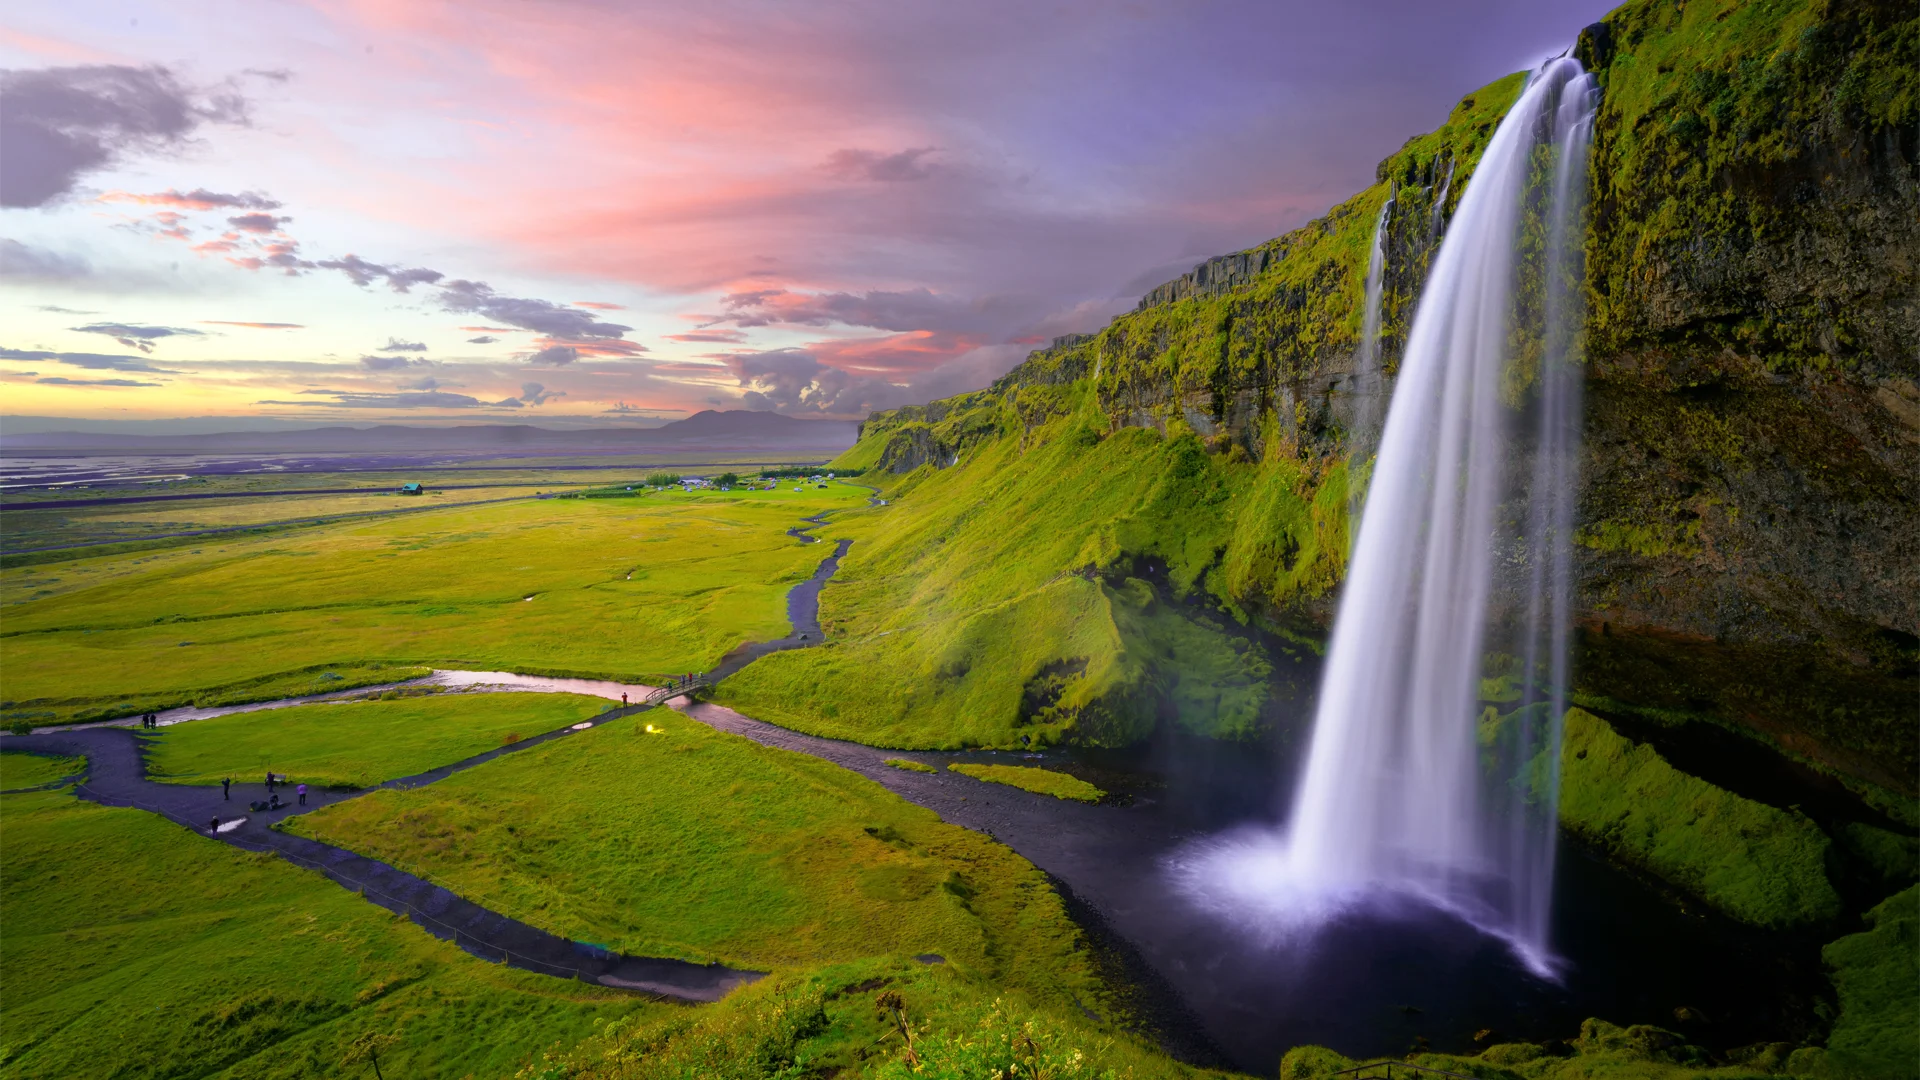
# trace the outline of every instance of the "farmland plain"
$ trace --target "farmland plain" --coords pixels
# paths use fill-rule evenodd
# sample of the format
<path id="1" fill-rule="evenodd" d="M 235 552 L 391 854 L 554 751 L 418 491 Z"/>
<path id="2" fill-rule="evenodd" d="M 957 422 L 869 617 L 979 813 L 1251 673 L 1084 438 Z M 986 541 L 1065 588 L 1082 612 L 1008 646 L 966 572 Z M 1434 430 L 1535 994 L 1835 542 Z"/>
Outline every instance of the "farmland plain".
<path id="1" fill-rule="evenodd" d="M 703 494 L 667 492 L 604 498 L 522 500 L 331 524 L 257 537 L 209 537 L 202 545 L 68 559 L 0 570 L 0 660 L 4 721 L 41 725 L 116 716 L 183 704 L 257 700 L 315 691 L 315 680 L 331 671 L 335 690 L 402 677 L 436 665 L 643 681 L 713 667 L 726 652 L 746 641 L 775 638 L 787 632 L 785 592 L 812 573 L 827 551 L 785 534 L 804 516 L 861 505 L 866 489 L 836 483 L 828 488 Z"/>

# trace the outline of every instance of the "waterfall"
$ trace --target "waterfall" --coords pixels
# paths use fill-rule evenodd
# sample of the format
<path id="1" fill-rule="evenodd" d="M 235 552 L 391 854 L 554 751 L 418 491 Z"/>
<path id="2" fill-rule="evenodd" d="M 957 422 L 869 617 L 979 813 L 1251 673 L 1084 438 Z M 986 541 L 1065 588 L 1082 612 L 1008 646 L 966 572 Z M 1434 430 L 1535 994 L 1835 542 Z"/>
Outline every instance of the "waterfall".
<path id="1" fill-rule="evenodd" d="M 1446 176 L 1432 207 L 1428 241 L 1430 245 L 1439 236 L 1441 220 L 1453 177 L 1457 159 L 1450 158 Z"/>
<path id="2" fill-rule="evenodd" d="M 1202 905 L 1252 922 L 1307 922 L 1343 908 L 1387 898 L 1439 906 L 1504 939 L 1536 973 L 1554 970 L 1548 939 L 1561 717 L 1567 669 L 1573 471 L 1578 452 L 1579 358 L 1576 351 L 1586 143 L 1598 90 L 1577 61 L 1559 58 L 1537 72 L 1494 134 L 1464 191 L 1416 310 L 1381 439 L 1324 670 L 1313 734 L 1284 833 L 1217 840 L 1175 864 L 1176 878 Z M 1484 675 L 1504 675 L 1523 689 L 1485 718 L 1481 711 Z M 1496 643 L 1521 660 L 1518 673 L 1482 670 Z"/>
<path id="3" fill-rule="evenodd" d="M 1361 337 L 1354 364 L 1353 385 L 1356 396 L 1354 436 L 1350 450 L 1351 460 L 1356 467 L 1371 452 L 1379 424 L 1382 387 L 1379 340 L 1388 225 L 1397 200 L 1397 191 L 1390 189 L 1389 196 L 1382 206 L 1376 221 L 1373 244 L 1366 276 Z"/>

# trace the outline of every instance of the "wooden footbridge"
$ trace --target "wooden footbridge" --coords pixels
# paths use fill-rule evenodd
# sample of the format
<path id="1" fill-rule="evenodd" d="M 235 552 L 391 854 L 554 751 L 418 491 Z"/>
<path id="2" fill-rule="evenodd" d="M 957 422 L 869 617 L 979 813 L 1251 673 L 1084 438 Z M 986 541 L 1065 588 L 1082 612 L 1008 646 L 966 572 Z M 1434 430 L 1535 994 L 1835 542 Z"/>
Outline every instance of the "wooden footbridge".
<path id="1" fill-rule="evenodd" d="M 655 689 L 651 691 L 641 699 L 641 704 L 652 706 L 659 706 L 676 697 L 692 697 L 702 690 L 711 688 L 712 684 L 707 673 L 700 673 Z"/>

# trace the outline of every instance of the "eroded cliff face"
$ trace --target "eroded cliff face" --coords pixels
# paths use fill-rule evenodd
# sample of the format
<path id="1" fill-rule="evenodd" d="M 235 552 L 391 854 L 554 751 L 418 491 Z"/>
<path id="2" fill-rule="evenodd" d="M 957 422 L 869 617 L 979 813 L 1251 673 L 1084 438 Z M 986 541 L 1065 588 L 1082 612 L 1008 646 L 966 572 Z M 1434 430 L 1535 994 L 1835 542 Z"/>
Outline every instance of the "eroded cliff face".
<path id="1" fill-rule="evenodd" d="M 1587 281 L 1587 414 L 1577 562 L 1582 635 L 1576 675 L 1589 698 L 1618 708 L 1746 724 L 1791 749 L 1895 791 L 1914 795 L 1920 715 L 1920 283 L 1920 18 L 1910 4 L 1866 1 L 1760 4 L 1630 3 L 1581 35 L 1577 50 L 1604 87 L 1591 156 Z M 1413 139 L 1380 166 L 1377 183 L 1306 227 L 1161 286 L 1098 334 L 1055 341 L 983 393 L 871 418 L 864 434 L 889 441 L 886 462 L 897 471 L 957 458 L 983 439 L 1025 438 L 1065 410 L 1063 388 L 1086 383 L 1106 424 L 1197 436 L 1211 452 L 1237 462 L 1294 461 L 1303 493 L 1354 454 L 1356 417 L 1384 405 L 1429 264 L 1488 137 L 1525 82 L 1518 74 L 1470 94 L 1438 131 Z M 1367 259 L 1381 207 L 1388 202 L 1379 385 L 1354 378 Z M 1268 622 L 1327 621 L 1331 595 L 1237 580 L 1227 598 Z M 1336 577 L 1344 554 L 1323 553 Z"/>

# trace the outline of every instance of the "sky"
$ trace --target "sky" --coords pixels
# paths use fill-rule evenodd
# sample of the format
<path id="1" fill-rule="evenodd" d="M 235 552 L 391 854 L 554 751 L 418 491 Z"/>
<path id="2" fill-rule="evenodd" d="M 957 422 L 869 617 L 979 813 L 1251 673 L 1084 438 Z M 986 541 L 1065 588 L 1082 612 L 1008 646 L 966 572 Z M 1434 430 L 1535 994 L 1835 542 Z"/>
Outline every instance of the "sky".
<path id="1" fill-rule="evenodd" d="M 7 6 L 0 32 L 0 413 L 109 421 L 210 417 L 319 421 L 653 424 L 720 407 L 843 419 L 982 387 L 1057 334 L 1091 331 L 1206 257 L 1248 247 L 1301 225 L 1372 181 L 1375 164 L 1477 87 L 1558 53 L 1609 5 L 1578 0 L 1242 0 L 773 2 L 769 0 L 262 0 L 154 5 L 68 0 Z"/>

